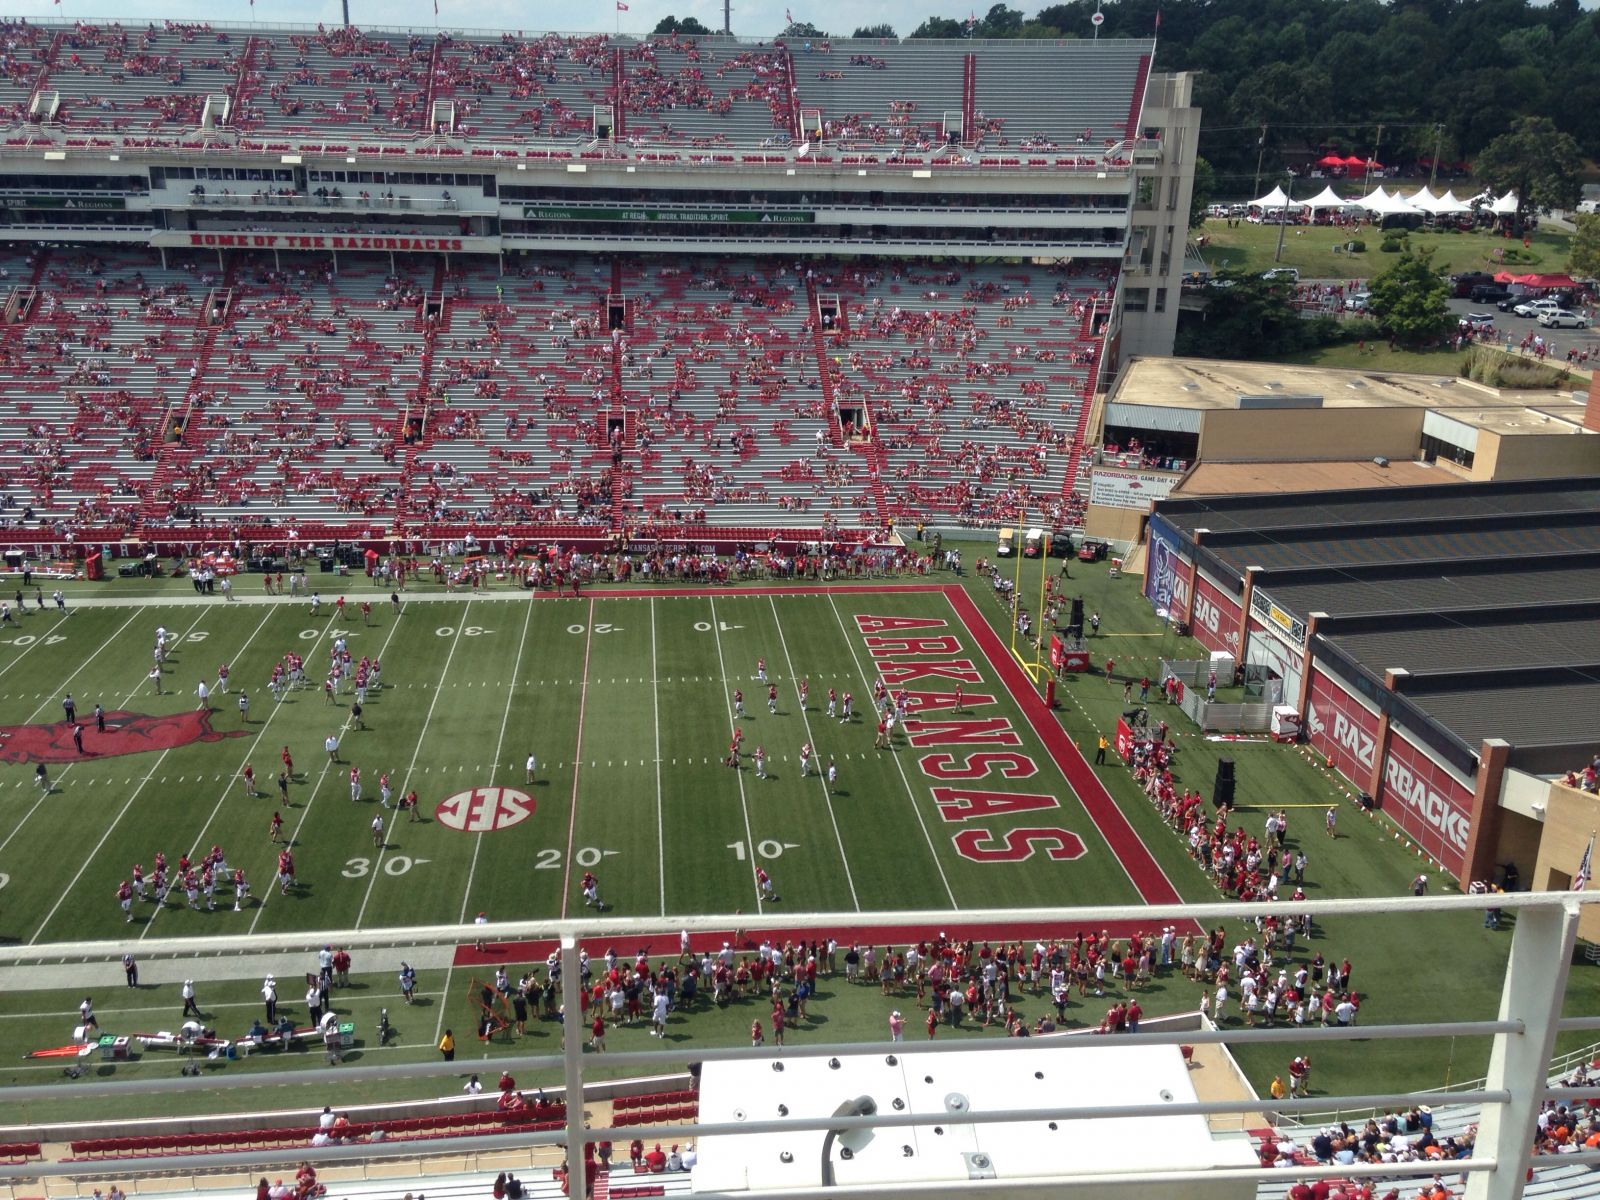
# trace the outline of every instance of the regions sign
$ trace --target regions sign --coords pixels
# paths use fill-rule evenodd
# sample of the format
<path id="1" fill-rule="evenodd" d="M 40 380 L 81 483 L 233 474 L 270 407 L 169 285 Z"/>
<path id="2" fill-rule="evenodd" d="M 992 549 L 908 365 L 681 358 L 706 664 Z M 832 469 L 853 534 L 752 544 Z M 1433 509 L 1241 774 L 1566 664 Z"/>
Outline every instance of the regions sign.
<path id="1" fill-rule="evenodd" d="M 551 205 L 525 205 L 522 209 L 523 219 L 531 220 L 664 223 L 751 224 L 810 224 L 815 222 L 815 213 L 809 210 L 781 209 L 755 209 L 751 210 L 698 206 L 663 208 Z"/>
<path id="2" fill-rule="evenodd" d="M 436 806 L 435 815 L 440 824 L 460 832 L 477 833 L 497 831 L 517 825 L 532 815 L 536 807 L 536 801 L 525 792 L 510 787 L 484 786 L 451 795 Z"/>
<path id="3" fill-rule="evenodd" d="M 1153 501 L 1166 498 L 1180 477 L 1177 473 L 1130 470 L 1117 468 L 1096 467 L 1090 477 L 1090 505 L 1145 511 Z"/>
<path id="4" fill-rule="evenodd" d="M 71 722 L 0 727 L 0 763 L 53 763 L 74 762 L 151 751 L 165 751 L 193 743 L 247 736 L 245 730 L 213 731 L 210 711 L 195 709 L 168 715 L 150 715 L 118 710 L 105 713 L 105 730 L 101 733 L 92 717 L 79 722 L 83 738 L 82 752 L 74 745 Z"/>

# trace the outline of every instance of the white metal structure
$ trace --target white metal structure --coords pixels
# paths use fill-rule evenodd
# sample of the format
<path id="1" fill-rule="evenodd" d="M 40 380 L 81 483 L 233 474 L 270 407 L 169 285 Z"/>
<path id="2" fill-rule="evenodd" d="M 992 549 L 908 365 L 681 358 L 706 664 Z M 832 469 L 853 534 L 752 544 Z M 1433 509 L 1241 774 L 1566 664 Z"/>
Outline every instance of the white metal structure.
<path id="1" fill-rule="evenodd" d="M 1497 1018 L 1426 1025 L 1376 1025 L 1308 1031 L 1287 1028 L 1139 1033 L 1082 1041 L 1099 1052 L 1124 1040 L 1144 1044 L 1294 1042 L 1490 1036 L 1492 1048 L 1488 1075 L 1477 1090 L 1451 1093 L 1453 1101 L 1483 1108 L 1474 1157 L 1448 1166 L 1467 1177 L 1466 1200 L 1519 1200 L 1528 1172 L 1530 1135 L 1543 1101 L 1583 1098 L 1594 1091 L 1548 1086 L 1554 1040 L 1559 1032 L 1600 1029 L 1600 1016 L 1561 1014 L 1581 906 L 1600 902 L 1594 892 L 1315 901 L 1295 906 L 1315 919 L 1332 916 L 1389 919 L 1411 912 L 1480 912 L 1491 906 L 1516 916 Z M 330 942 L 370 949 L 555 937 L 561 944 L 564 1010 L 580 1012 L 579 945 L 661 934 L 670 930 L 715 931 L 738 926 L 744 918 L 712 916 L 660 920 L 604 916 L 584 920 L 272 934 L 249 937 L 153 940 L 142 947 L 147 957 L 305 952 Z M 837 1132 L 967 1122 L 977 1124 L 1274 1111 L 1287 1114 L 1438 1102 L 1433 1092 L 1376 1093 L 1310 1099 L 1108 1106 L 1072 1105 L 951 1113 L 894 1113 L 627 1128 L 620 1136 L 661 1139 L 814 1130 Z M 20 1113 L 19 1104 L 73 1094 L 85 1098 L 292 1084 L 306 1089 L 402 1075 L 410 1078 L 458 1075 L 458 1063 L 410 1063 L 259 1074 L 25 1086 L 0 1089 L 0 1102 Z M 889 912 L 871 915 L 876 924 L 937 928 L 944 923 L 1037 921 L 1041 933 L 1127 922 L 1153 927 L 1172 921 L 1254 920 L 1264 912 L 1259 904 L 1213 903 L 1147 907 Z M 1129 1169 L 1093 1175 L 1051 1173 L 1044 1155 L 1035 1179 L 916 1184 L 917 1196 L 1040 1195 L 1068 1190 L 1094 1195 L 1141 1187 L 1174 1196 L 1192 1193 L 1213 1181 L 1286 1179 L 1282 1169 L 1232 1168 L 1199 1172 Z M 564 1143 L 577 1178 L 581 1178 L 583 1145 L 619 1136 L 608 1127 L 584 1127 L 582 1104 L 569 1104 L 565 1133 L 496 1135 L 473 1139 L 474 1150 L 542 1143 Z M 642 1075 L 682 1068 L 686 1059 L 702 1062 L 774 1055 L 772 1050 L 711 1049 L 606 1053 L 605 1067 L 639 1067 Z M 117 942 L 0 947 L 0 969 L 67 959 L 114 962 L 123 950 Z M 582 1095 L 586 1063 L 582 1037 L 569 1037 L 563 1055 L 496 1058 L 495 1064 L 514 1071 L 564 1067 L 567 1096 Z M 1440 1164 L 1418 1163 L 1297 1168 L 1294 1176 L 1397 1180 L 1431 1176 Z M 962 1053 L 1026 1053 L 1036 1048 L 1027 1039 L 1006 1041 L 901 1043 L 895 1053 L 938 1056 L 946 1068 Z M 284 1151 L 183 1156 L 183 1169 L 256 1166 L 285 1160 Z M 862 914 L 799 914 L 763 923 L 770 929 L 812 930 L 862 924 Z M 0 1180 L 80 1175 L 105 1166 L 50 1163 L 0 1169 Z M 875 1185 L 784 1190 L 791 1198 L 897 1195 L 908 1189 Z M 860 1053 L 859 1044 L 784 1047 L 785 1060 Z M 172 1161 L 137 1159 L 116 1164 L 123 1177 L 172 1172 Z M 361 1145 L 359 1158 L 417 1157 L 416 1144 Z M 350 1146 L 293 1150 L 292 1159 L 320 1162 L 352 1158 Z M 1560 1156 L 1563 1165 L 1600 1164 L 1600 1151 Z"/>

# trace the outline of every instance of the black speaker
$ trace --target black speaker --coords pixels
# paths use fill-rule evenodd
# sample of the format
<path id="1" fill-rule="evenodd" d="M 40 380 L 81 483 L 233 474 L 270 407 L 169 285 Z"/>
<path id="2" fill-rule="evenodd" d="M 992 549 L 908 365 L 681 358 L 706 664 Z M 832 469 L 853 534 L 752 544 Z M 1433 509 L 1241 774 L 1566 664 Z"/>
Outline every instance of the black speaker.
<path id="1" fill-rule="evenodd" d="M 1072 597 L 1070 624 L 1081 628 L 1085 621 L 1083 597 Z"/>
<path id="2" fill-rule="evenodd" d="M 1231 783 L 1235 780 L 1235 764 L 1233 759 L 1229 757 L 1220 757 L 1217 764 L 1216 780 L 1219 785 L 1225 780 Z"/>
<path id="3" fill-rule="evenodd" d="M 1218 809 L 1231 809 L 1235 802 L 1235 781 L 1231 776 L 1225 779 L 1219 776 L 1214 789 L 1214 803 Z"/>

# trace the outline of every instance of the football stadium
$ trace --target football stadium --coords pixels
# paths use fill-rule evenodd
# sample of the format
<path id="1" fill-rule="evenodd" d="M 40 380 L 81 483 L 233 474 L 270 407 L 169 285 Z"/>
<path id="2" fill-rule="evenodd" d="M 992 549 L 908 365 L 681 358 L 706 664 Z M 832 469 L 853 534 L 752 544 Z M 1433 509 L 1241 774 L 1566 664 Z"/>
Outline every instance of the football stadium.
<path id="1" fill-rule="evenodd" d="M 1193 458 L 1202 424 L 1111 389 L 1136 359 L 1172 354 L 1199 127 L 1191 75 L 1158 71 L 1155 39 L 756 38 L 8 19 L 0 75 L 0 379 L 0 812 L 0 1187 L 21 1197 L 315 1200 L 905 1194 L 1239 1197 L 1600 1197 L 1600 1130 L 1587 1108 L 1600 1000 L 1592 935 L 1593 479 L 1495 476 L 1297 495 L 1205 495 L 1182 469 L 1134 499 L 1110 439 L 1167 433 Z M 1385 438 L 1433 437 L 1440 424 L 1384 416 Z"/>

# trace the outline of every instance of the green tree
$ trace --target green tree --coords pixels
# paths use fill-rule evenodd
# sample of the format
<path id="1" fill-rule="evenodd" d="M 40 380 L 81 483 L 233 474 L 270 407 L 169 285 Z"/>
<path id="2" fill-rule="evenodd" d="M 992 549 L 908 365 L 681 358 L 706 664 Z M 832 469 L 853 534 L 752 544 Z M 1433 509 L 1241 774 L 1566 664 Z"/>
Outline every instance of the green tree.
<path id="1" fill-rule="evenodd" d="M 858 27 L 851 36 L 860 39 L 896 40 L 897 36 L 893 27 L 887 23 Z"/>
<path id="2" fill-rule="evenodd" d="M 1202 156 L 1197 156 L 1195 160 L 1193 188 L 1188 222 L 1189 228 L 1194 229 L 1203 225 L 1206 215 L 1206 209 L 1214 193 L 1216 185 L 1216 173 L 1208 160 Z"/>
<path id="3" fill-rule="evenodd" d="M 668 15 L 659 22 L 652 32 L 656 35 L 681 35 L 704 36 L 709 35 L 713 32 L 693 17 L 679 19 L 672 15 Z"/>
<path id="4" fill-rule="evenodd" d="M 793 22 L 782 31 L 781 36 L 787 40 L 825 39 L 832 36 L 808 22 Z"/>
<path id="5" fill-rule="evenodd" d="M 1577 214 L 1573 217 L 1576 232 L 1570 244 L 1568 271 L 1572 276 L 1584 278 L 1600 278 L 1600 214 Z"/>
<path id="6" fill-rule="evenodd" d="M 1259 275 L 1230 270 L 1220 272 L 1204 290 L 1206 305 L 1202 319 L 1181 321 L 1176 351 L 1181 357 L 1238 358 L 1243 354 L 1253 358 L 1270 358 L 1293 352 L 1307 344 L 1308 326 L 1293 307 L 1293 286 L 1286 281 L 1264 279 Z"/>
<path id="7" fill-rule="evenodd" d="M 1017 37 L 1023 25 L 1023 13 L 1019 10 L 1011 9 L 1002 3 L 997 3 L 992 6 L 973 31 L 974 36 L 998 39 L 1008 39 Z"/>
<path id="8" fill-rule="evenodd" d="M 1449 309 L 1450 288 L 1443 276 L 1433 268 L 1431 247 L 1415 252 L 1406 248 L 1392 266 L 1369 281 L 1368 310 L 1382 332 L 1398 343 L 1410 347 L 1426 346 L 1445 336 L 1455 324 L 1456 319 Z"/>
<path id="9" fill-rule="evenodd" d="M 957 39 L 965 36 L 965 27 L 963 23 L 952 19 L 937 17 L 930 17 L 914 30 L 910 36 L 913 39 Z"/>
<path id="10" fill-rule="evenodd" d="M 1513 231 L 1521 234 L 1528 209 L 1540 206 L 1570 209 L 1576 206 L 1581 192 L 1580 175 L 1582 160 L 1577 144 L 1571 135 L 1561 132 L 1548 117 L 1522 117 L 1507 132 L 1491 141 L 1478 155 L 1474 164 L 1475 173 L 1496 191 L 1515 190 L 1518 202 Z"/>

